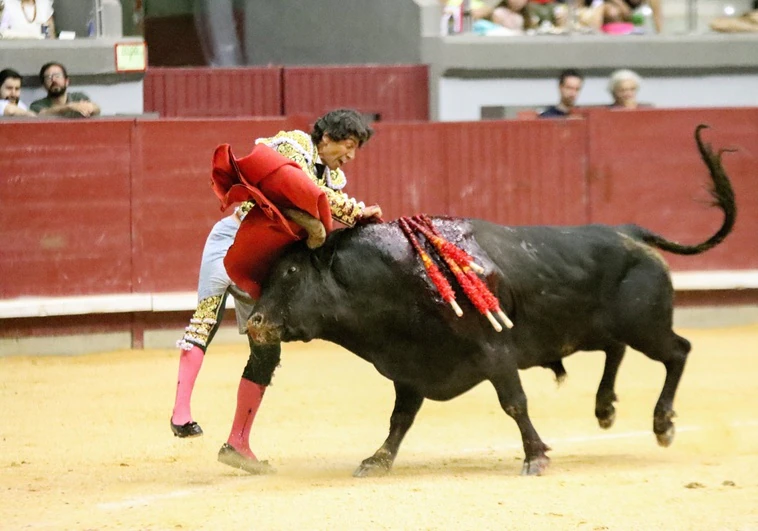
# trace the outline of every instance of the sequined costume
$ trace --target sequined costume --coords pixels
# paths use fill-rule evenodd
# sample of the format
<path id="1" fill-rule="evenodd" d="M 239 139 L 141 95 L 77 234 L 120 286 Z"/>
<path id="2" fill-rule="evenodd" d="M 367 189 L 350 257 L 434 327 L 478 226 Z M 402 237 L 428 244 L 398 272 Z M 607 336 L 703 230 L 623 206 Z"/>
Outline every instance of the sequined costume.
<path id="1" fill-rule="evenodd" d="M 228 216 L 217 222 L 209 234 L 203 250 L 198 283 L 198 305 L 183 336 L 176 344 L 184 350 L 190 350 L 194 344 L 205 351 L 222 318 L 227 296 L 234 288 L 222 262 L 237 233 L 241 220 L 251 207 L 251 202 L 237 208 L 234 215 Z M 240 334 L 245 334 L 246 320 L 252 310 L 253 302 L 237 290 L 233 293 L 235 301 L 235 313 Z"/>

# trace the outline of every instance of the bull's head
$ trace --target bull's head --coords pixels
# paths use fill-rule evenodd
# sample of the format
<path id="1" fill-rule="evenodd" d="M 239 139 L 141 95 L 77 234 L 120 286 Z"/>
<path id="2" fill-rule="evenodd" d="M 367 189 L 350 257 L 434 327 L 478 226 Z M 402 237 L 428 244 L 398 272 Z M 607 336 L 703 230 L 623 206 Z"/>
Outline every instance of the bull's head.
<path id="1" fill-rule="evenodd" d="M 336 287 L 330 271 L 331 258 L 333 254 L 333 247 L 327 246 L 311 251 L 301 242 L 291 248 L 274 266 L 263 286 L 262 292 L 247 323 L 248 331 L 254 341 L 265 344 L 287 341 L 309 341 L 319 336 L 325 320 L 330 318 L 335 296 L 334 291 Z"/>

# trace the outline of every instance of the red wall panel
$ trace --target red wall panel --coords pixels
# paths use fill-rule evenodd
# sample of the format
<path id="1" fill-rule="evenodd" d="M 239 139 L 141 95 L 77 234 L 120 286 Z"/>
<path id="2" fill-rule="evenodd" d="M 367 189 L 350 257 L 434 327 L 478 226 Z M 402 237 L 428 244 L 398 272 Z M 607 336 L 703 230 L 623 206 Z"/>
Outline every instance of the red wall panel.
<path id="1" fill-rule="evenodd" d="M 585 150 L 586 124 L 583 120 L 544 121 L 503 121 L 460 123 L 447 123 L 445 138 L 441 145 L 445 155 L 450 187 L 448 212 L 452 215 L 481 218 L 509 225 L 554 224 L 569 225 L 587 223 Z"/>
<path id="2" fill-rule="evenodd" d="M 156 112 L 165 117 L 277 116 L 282 115 L 282 71 L 280 67 L 259 68 L 248 67 L 244 68 L 148 68 L 143 83 L 143 104 L 145 112 Z"/>
<path id="3" fill-rule="evenodd" d="M 0 124 L 0 242 L 0 297 L 76 295 L 129 292 L 131 280 L 130 217 L 130 142 L 131 122 L 99 120 L 89 121 L 16 122 Z"/>
<path id="4" fill-rule="evenodd" d="M 317 116 L 335 108 L 346 107 L 354 108 L 364 113 L 378 115 L 379 121 L 399 121 L 428 120 L 429 115 L 428 96 L 428 69 L 427 65 L 363 66 L 314 67 L 285 67 L 283 76 L 284 82 L 284 115 L 302 113 Z"/>
<path id="5" fill-rule="evenodd" d="M 709 181 L 707 169 L 700 159 L 693 135 L 697 123 L 707 123 L 713 127 L 702 135 L 717 148 L 734 147 L 738 152 L 723 154 L 724 167 L 733 181 L 738 208 L 737 222 L 733 233 L 718 247 L 698 257 L 665 256 L 673 268 L 679 270 L 758 268 L 758 187 L 754 178 L 758 164 L 758 109 L 696 109 L 687 111 L 667 110 L 650 110 L 635 112 L 618 111 L 592 114 L 589 136 L 591 218 L 593 222 L 614 224 L 633 222 L 657 232 L 670 240 L 693 244 L 703 241 L 717 230 L 723 220 L 720 211 L 709 206 L 711 201 L 707 188 Z"/>
<path id="6" fill-rule="evenodd" d="M 237 157 L 245 156 L 253 148 L 255 139 L 292 127 L 285 118 L 224 120 L 137 120 L 134 143 L 133 198 L 133 236 L 134 274 L 133 283 L 135 292 L 182 291 L 196 289 L 202 250 L 208 233 L 215 222 L 232 211 L 221 214 L 219 202 L 211 190 L 210 183 L 212 155 L 218 144 L 229 143 Z"/>
<path id="7" fill-rule="evenodd" d="M 345 191 L 350 195 L 369 204 L 381 204 L 385 219 L 393 219 L 403 215 L 412 215 L 418 213 L 442 214 L 447 213 L 448 199 L 448 175 L 445 154 L 441 144 L 447 125 L 439 123 L 378 123 L 374 126 L 376 133 L 368 143 L 359 150 L 355 160 L 344 168 L 349 181 Z"/>
<path id="8" fill-rule="evenodd" d="M 501 121 L 461 123 L 377 123 L 376 134 L 346 169 L 349 184 L 346 190 L 349 194 L 368 203 L 380 203 L 388 220 L 402 215 L 421 213 L 476 217 L 509 224 L 578 224 L 587 222 L 585 142 L 586 123 L 578 121 L 540 122 Z"/>

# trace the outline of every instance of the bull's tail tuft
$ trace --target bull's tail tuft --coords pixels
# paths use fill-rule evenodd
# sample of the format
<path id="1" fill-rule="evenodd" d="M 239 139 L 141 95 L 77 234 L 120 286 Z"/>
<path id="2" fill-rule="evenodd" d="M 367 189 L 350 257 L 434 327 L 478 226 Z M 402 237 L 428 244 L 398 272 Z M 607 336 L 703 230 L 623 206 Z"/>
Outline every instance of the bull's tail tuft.
<path id="1" fill-rule="evenodd" d="M 661 236 L 641 227 L 634 227 L 633 235 L 646 243 L 659 249 L 682 255 L 693 255 L 702 253 L 720 244 L 733 229 L 736 218 L 736 206 L 733 188 L 721 162 L 723 153 L 736 151 L 732 149 L 724 149 L 714 152 L 710 144 L 702 140 L 701 131 L 710 127 L 704 124 L 699 124 L 695 131 L 695 137 L 701 157 L 709 171 L 711 179 L 710 194 L 713 199 L 712 205 L 721 209 L 724 214 L 724 220 L 718 231 L 705 241 L 696 245 L 685 245 L 667 240 Z"/>

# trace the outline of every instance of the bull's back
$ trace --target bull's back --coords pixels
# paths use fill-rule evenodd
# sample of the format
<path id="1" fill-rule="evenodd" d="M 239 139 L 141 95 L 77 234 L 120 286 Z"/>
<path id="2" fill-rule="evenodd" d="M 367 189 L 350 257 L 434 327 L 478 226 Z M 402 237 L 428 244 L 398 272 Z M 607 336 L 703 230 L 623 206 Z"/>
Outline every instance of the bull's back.
<path id="1" fill-rule="evenodd" d="M 540 291 L 547 288 L 569 285 L 579 289 L 591 289 L 599 287 L 597 283 L 618 281 L 631 265 L 646 258 L 652 252 L 644 246 L 617 232 L 613 227 L 602 225 L 592 225 L 568 227 L 536 226 L 508 227 L 476 220 L 471 222 L 473 236 L 487 258 L 491 259 L 501 272 L 505 281 L 514 280 L 523 291 Z"/>
<path id="2" fill-rule="evenodd" d="M 609 340 L 626 343 L 625 332 L 637 324 L 629 322 L 653 308 L 660 310 L 659 320 L 664 323 L 671 319 L 671 284 L 665 264 L 656 251 L 609 226 L 593 225 L 570 227 L 504 227 L 484 222 L 471 222 L 476 241 L 498 269 L 498 297 L 513 315 L 516 325 L 512 332 L 514 341 L 523 347 L 519 365 L 523 368 L 559 359 L 578 350 L 604 349 Z M 635 304 L 640 306 L 640 310 L 629 311 Z"/>

